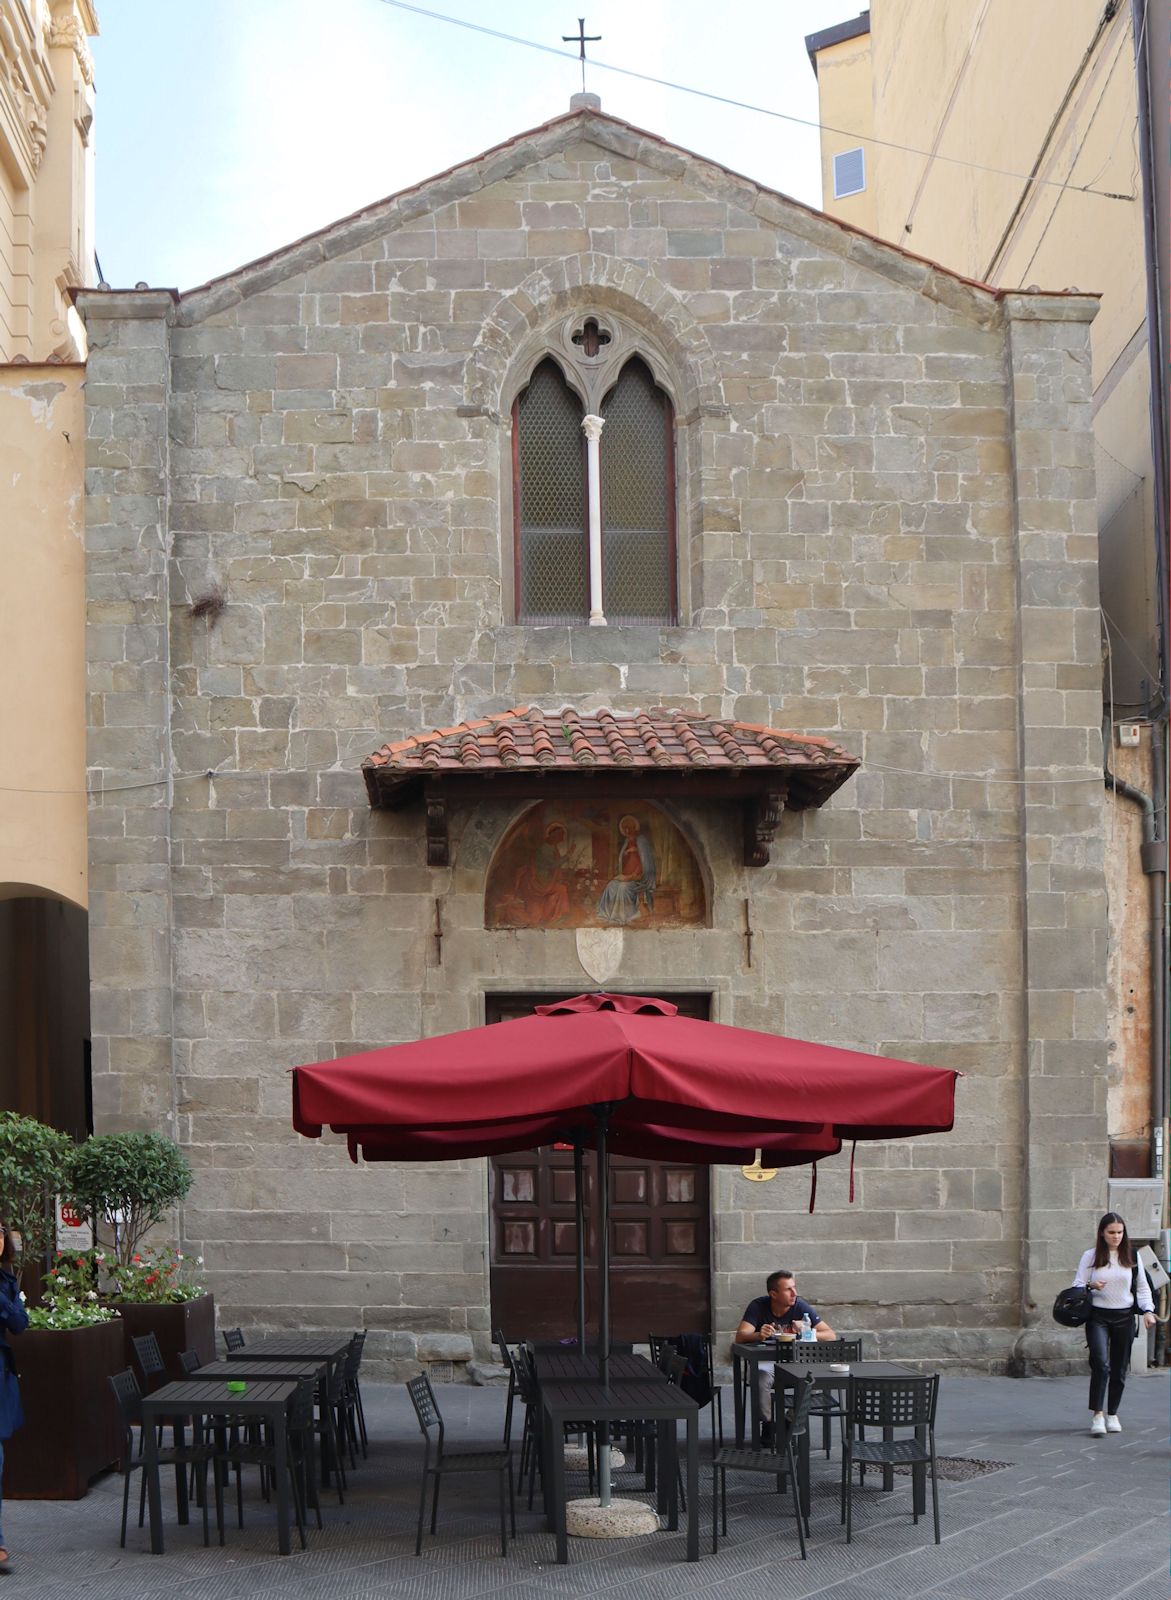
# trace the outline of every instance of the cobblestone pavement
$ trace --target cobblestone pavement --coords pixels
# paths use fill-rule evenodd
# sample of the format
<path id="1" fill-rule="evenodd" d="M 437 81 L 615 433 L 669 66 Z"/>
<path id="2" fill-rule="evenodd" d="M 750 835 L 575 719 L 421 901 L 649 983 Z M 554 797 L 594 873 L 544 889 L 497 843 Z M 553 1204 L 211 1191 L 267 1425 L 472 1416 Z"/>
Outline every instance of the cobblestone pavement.
<path id="1" fill-rule="evenodd" d="M 702 1474 L 702 1560 L 687 1566 L 682 1534 L 659 1533 L 631 1541 L 571 1541 L 569 1567 L 556 1567 L 552 1542 L 535 1512 L 518 1511 L 518 1540 L 505 1563 L 498 1554 L 493 1479 L 445 1483 L 437 1535 L 416 1560 L 413 1545 L 422 1444 L 402 1386 L 364 1385 L 371 1435 L 371 1457 L 353 1473 L 345 1506 L 323 1495 L 325 1530 L 311 1535 L 308 1551 L 277 1556 L 273 1512 L 257 1495 L 253 1474 L 241 1532 L 230 1499 L 226 1546 L 203 1549 L 198 1521 L 182 1529 L 173 1524 L 173 1483 L 164 1484 L 167 1554 L 151 1557 L 146 1532 L 131 1527 L 125 1552 L 117 1545 L 122 1479 L 107 1475 L 82 1502 L 7 1502 L 3 1522 L 17 1572 L 4 1587 L 31 1596 L 132 1600 L 304 1600 L 507 1596 L 530 1600 L 613 1594 L 625 1600 L 668 1600 L 693 1594 L 751 1600 L 818 1595 L 824 1600 L 1001 1600 L 1024 1595 L 1030 1600 L 1147 1600 L 1168 1594 L 1168 1374 L 1134 1376 L 1125 1399 L 1122 1435 L 1091 1440 L 1082 1379 L 944 1378 L 937 1439 L 940 1455 L 1010 1462 L 1005 1469 L 940 1485 L 943 1543 L 933 1545 L 930 1518 L 912 1525 L 908 1479 L 886 1496 L 871 1481 L 856 1500 L 854 1543 L 847 1547 L 836 1509 L 838 1458 L 814 1457 L 813 1535 L 807 1563 L 800 1562 L 790 1510 L 754 1478 L 729 1478 L 729 1537 L 710 1555 L 710 1472 Z M 499 1437 L 505 1395 L 499 1388 L 454 1386 L 438 1390 L 451 1443 L 494 1443 Z M 634 1477 L 620 1473 L 618 1489 L 634 1493 Z"/>

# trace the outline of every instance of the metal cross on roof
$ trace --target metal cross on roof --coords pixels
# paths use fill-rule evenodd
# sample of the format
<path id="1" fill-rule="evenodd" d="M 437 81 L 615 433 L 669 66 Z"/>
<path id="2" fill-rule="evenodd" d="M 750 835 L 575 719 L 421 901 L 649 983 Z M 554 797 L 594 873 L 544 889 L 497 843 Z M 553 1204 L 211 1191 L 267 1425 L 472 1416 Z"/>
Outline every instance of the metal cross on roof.
<path id="1" fill-rule="evenodd" d="M 579 17 L 579 35 L 562 36 L 563 42 L 577 42 L 579 46 L 579 52 L 581 64 L 582 86 L 582 92 L 585 93 L 585 73 L 586 55 L 585 46 L 587 42 L 599 42 L 602 36 L 587 36 L 584 31 L 585 25 L 584 17 Z"/>

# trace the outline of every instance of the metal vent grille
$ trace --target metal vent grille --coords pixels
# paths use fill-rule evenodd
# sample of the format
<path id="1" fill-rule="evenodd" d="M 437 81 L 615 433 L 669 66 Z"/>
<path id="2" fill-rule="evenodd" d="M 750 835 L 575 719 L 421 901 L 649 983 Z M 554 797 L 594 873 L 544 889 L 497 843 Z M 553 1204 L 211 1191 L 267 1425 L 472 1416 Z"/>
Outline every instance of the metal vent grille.
<path id="1" fill-rule="evenodd" d="M 433 1383 L 453 1383 L 455 1379 L 455 1364 L 450 1361 L 433 1361 L 428 1363 L 428 1374 Z"/>
<path id="2" fill-rule="evenodd" d="M 601 476 L 603 536 L 603 603 L 607 621 L 614 624 L 671 622 L 673 586 L 670 567 L 668 430 L 667 421 L 669 402 L 642 361 L 629 361 L 601 409 L 606 424 L 601 437 Z"/>
<path id="3" fill-rule="evenodd" d="M 833 159 L 834 197 L 841 198 L 864 191 L 865 187 L 865 160 L 863 147 L 860 147 L 834 155 Z"/>
<path id="4" fill-rule="evenodd" d="M 520 500 L 520 621 L 534 625 L 584 621 L 588 615 L 588 556 L 585 526 L 585 487 L 581 406 L 554 362 L 545 360 L 536 370 L 518 405 Z"/>

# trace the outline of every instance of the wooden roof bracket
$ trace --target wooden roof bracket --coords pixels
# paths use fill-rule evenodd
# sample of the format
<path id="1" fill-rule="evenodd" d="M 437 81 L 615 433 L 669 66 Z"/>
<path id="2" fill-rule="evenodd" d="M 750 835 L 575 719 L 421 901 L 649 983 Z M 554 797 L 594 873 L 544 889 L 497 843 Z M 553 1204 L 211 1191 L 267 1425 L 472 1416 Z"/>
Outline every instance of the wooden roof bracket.
<path id="1" fill-rule="evenodd" d="M 434 867 L 445 867 L 449 865 L 448 799 L 435 782 L 427 781 L 424 788 L 426 824 L 427 865 Z"/>
<path id="2" fill-rule="evenodd" d="M 769 863 L 771 845 L 786 802 L 786 791 L 782 789 L 769 789 L 754 794 L 743 801 L 744 841 L 744 865 L 759 868 Z"/>

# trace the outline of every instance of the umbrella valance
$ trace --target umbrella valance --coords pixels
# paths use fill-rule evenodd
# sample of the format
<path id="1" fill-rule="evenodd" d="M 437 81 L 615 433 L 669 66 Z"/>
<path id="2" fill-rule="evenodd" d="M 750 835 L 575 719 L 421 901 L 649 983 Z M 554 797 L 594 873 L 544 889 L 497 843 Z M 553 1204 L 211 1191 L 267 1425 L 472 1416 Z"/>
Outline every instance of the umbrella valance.
<path id="1" fill-rule="evenodd" d="M 671 1004 L 644 997 L 602 994 L 576 997 L 520 1019 L 388 1047 L 293 1070 L 293 1121 L 299 1132 L 318 1137 L 325 1125 L 350 1135 L 351 1150 L 379 1151 L 382 1159 L 436 1159 L 504 1152 L 587 1135 L 597 1107 L 608 1106 L 611 1149 L 653 1157 L 654 1148 L 688 1144 L 730 1151 L 710 1158 L 736 1163 L 744 1150 L 803 1150 L 804 1161 L 833 1152 L 838 1140 L 904 1137 L 951 1130 L 956 1072 L 679 1016 Z"/>

